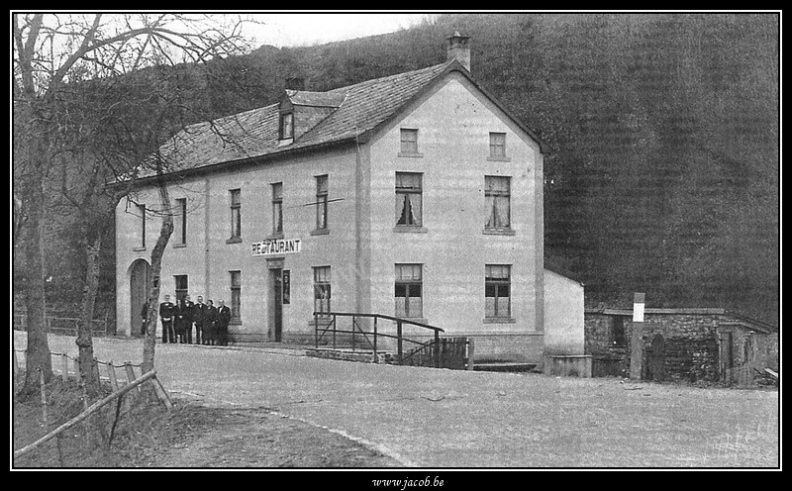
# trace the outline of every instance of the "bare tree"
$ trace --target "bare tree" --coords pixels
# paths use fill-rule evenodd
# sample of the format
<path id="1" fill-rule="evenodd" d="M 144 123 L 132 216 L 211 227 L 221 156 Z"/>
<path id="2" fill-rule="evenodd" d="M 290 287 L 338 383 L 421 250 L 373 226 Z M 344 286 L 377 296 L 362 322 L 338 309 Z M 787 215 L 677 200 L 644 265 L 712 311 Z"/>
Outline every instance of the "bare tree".
<path id="1" fill-rule="evenodd" d="M 42 246 L 42 221 L 48 201 L 45 189 L 60 161 L 66 146 L 73 148 L 74 129 L 74 105 L 68 103 L 74 87 L 87 81 L 117 77 L 148 66 L 183 63 L 201 63 L 216 57 L 235 53 L 243 46 L 240 29 L 243 22 L 239 17 L 224 15 L 134 14 L 113 15 L 31 14 L 12 14 L 14 120 L 15 132 L 14 179 L 19 189 L 15 220 L 24 258 L 24 289 L 28 320 L 27 373 L 23 393 L 32 393 L 37 385 L 37 369 L 41 369 L 48 381 L 52 375 L 45 320 L 44 274 Z M 87 360 L 92 359 L 91 324 L 94 301 L 88 298 L 96 293 L 96 259 L 102 239 L 94 237 L 86 241 L 89 267 L 86 276 L 86 288 L 78 337 L 83 375 Z M 112 198 L 106 203 L 91 194 L 80 197 L 67 193 L 68 199 L 91 219 L 90 209 L 108 207 L 112 210 Z M 131 136 L 127 142 L 131 146 L 128 155 L 139 153 L 141 141 Z M 99 166 L 91 176 L 97 184 L 108 175 Z M 97 165 L 104 165 L 108 160 L 91 155 Z M 165 244 L 170 234 L 164 225 L 162 231 Z M 164 208 L 168 209 L 167 192 L 162 195 Z M 152 263 L 160 264 L 162 249 L 159 258 L 152 257 Z M 165 136 L 148 140 L 161 143 Z"/>

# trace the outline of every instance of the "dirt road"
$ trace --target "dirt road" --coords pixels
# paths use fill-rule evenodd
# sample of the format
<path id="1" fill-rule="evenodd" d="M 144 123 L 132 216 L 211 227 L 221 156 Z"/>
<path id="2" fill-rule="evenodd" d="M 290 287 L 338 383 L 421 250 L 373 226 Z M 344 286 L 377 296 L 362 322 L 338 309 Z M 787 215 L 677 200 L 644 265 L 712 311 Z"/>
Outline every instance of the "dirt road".
<path id="1" fill-rule="evenodd" d="M 779 466 L 779 410 L 778 391 L 711 389 L 640 383 L 610 379 L 557 378 L 533 374 L 506 374 L 378 365 L 308 358 L 289 350 L 260 350 L 170 345 L 157 346 L 157 370 L 166 388 L 176 395 L 223 407 L 262 408 L 356 439 L 398 461 L 402 466 L 467 468 L 486 467 L 773 467 Z M 94 340 L 98 359 L 139 362 L 142 349 L 140 340 L 103 338 Z M 73 338 L 50 336 L 50 350 L 76 354 Z M 15 347 L 24 349 L 24 333 L 15 333 Z"/>

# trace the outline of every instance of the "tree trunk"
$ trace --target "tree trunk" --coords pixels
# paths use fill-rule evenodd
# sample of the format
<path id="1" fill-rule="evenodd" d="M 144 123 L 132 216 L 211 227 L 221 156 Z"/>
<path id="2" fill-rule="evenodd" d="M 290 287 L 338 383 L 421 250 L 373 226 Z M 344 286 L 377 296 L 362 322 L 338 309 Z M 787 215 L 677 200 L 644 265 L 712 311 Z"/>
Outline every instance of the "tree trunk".
<path id="1" fill-rule="evenodd" d="M 160 233 L 151 256 L 151 274 L 149 280 L 149 288 L 146 335 L 144 342 L 142 369 L 144 373 L 154 369 L 154 361 L 157 336 L 156 330 L 159 300 L 162 257 L 173 230 L 173 219 L 169 212 L 170 208 L 169 196 L 166 183 L 160 181 L 158 186 L 163 212 Z M 161 168 L 157 172 L 161 175 Z"/>
<path id="2" fill-rule="evenodd" d="M 43 143 L 33 138 L 29 143 L 29 170 L 24 179 L 25 186 L 24 207 L 26 219 L 24 227 L 25 281 L 25 301 L 28 322 L 27 331 L 26 374 L 24 386 L 22 390 L 22 394 L 34 394 L 39 389 L 39 368 L 44 375 L 45 383 L 52 378 L 52 370 L 50 352 L 48 345 L 45 306 L 44 272 L 42 242 L 42 219 L 44 204 L 43 178 L 41 170 L 43 166 Z"/>
<path id="3" fill-rule="evenodd" d="M 97 224 L 85 223 L 85 228 L 88 239 L 86 246 L 86 272 L 82 303 L 81 316 L 78 326 L 76 342 L 79 352 L 79 368 L 82 379 L 91 394 L 99 389 L 99 380 L 96 372 L 93 368 L 94 353 L 92 339 L 92 322 L 94 315 L 95 300 L 98 288 L 99 264 L 99 257 L 102 241 L 101 231 L 91 230 Z"/>

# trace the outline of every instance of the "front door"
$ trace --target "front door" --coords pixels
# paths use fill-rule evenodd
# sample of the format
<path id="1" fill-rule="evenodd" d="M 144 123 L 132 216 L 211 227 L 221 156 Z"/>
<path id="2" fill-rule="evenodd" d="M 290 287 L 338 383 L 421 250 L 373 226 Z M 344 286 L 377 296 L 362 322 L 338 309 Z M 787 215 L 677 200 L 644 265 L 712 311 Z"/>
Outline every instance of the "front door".
<path id="1" fill-rule="evenodd" d="M 272 318 L 271 316 L 272 323 L 271 327 L 272 339 L 276 342 L 281 342 L 282 338 L 282 291 L 283 287 L 282 278 L 282 269 L 270 269 L 271 283 L 272 287 L 271 292 Z"/>

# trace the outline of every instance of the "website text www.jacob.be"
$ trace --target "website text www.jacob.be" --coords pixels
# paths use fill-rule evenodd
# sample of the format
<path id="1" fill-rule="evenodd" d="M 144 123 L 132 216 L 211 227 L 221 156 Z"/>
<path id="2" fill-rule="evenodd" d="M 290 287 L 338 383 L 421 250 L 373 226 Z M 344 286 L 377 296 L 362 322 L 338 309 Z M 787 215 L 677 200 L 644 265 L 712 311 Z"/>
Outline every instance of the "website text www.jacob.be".
<path id="1" fill-rule="evenodd" d="M 423 479 L 404 479 L 372 480 L 372 484 L 376 487 L 393 487 L 404 491 L 408 488 L 421 487 L 438 487 L 443 486 L 443 481 L 437 477 L 432 478 L 429 476 Z"/>

